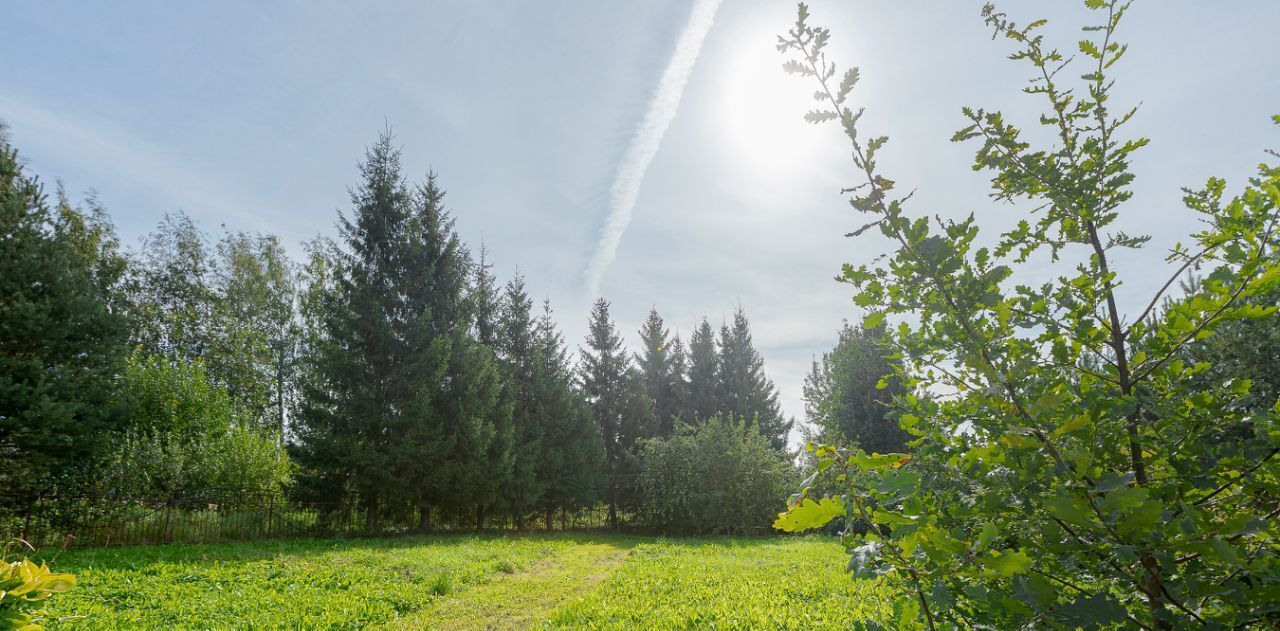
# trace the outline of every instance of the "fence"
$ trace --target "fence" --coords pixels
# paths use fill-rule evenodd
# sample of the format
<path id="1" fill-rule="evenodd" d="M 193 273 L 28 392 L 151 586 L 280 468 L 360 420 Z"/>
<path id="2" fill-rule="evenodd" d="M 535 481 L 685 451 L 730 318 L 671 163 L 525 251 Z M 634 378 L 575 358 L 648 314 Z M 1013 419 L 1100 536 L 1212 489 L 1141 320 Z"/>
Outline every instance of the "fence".
<path id="1" fill-rule="evenodd" d="M 103 495 L 33 494 L 0 494 L 0 537 L 7 541 L 20 538 L 35 547 L 136 545 L 174 543 L 193 543 L 315 537 L 394 536 L 418 532 L 421 524 L 417 513 L 384 514 L 371 526 L 363 510 L 350 503 L 297 502 L 282 494 L 242 488 L 214 488 L 178 497 L 164 498 Z M 599 527 L 605 523 L 599 509 L 573 514 L 561 514 L 553 521 L 561 528 Z"/>

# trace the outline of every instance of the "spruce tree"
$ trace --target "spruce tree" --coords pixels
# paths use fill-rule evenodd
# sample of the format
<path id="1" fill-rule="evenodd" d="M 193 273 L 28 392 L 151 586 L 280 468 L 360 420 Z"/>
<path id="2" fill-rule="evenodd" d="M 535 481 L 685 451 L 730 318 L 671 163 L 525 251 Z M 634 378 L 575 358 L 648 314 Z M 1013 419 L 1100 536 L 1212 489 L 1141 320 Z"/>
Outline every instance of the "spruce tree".
<path id="1" fill-rule="evenodd" d="M 720 350 L 718 371 L 720 415 L 726 419 L 738 419 L 754 424 L 776 449 L 786 448 L 789 431 L 793 423 L 783 417 L 778 400 L 778 390 L 764 372 L 763 359 L 753 345 L 749 322 L 743 309 L 739 307 L 735 311 L 732 325 L 723 324 L 720 333 Z"/>
<path id="2" fill-rule="evenodd" d="M 580 349 L 580 370 L 583 392 L 593 417 L 602 432 L 608 483 L 604 497 L 609 506 L 609 522 L 615 526 L 619 523 L 619 508 L 625 509 L 633 505 L 635 496 L 635 477 L 638 471 L 634 449 L 638 438 L 647 431 L 649 410 L 640 374 L 631 366 L 630 358 L 609 315 L 609 303 L 601 298 L 594 303 L 590 318 L 586 347 Z"/>
<path id="3" fill-rule="evenodd" d="M 567 347 L 553 320 L 549 302 L 544 301 L 543 312 L 535 324 L 534 355 L 536 361 L 533 372 L 538 412 L 543 424 L 542 448 L 539 452 L 538 479 L 543 491 L 538 505 L 544 514 L 546 528 L 550 531 L 555 511 L 566 513 L 595 505 L 607 483 L 604 477 L 605 456 L 601 429 L 575 386 L 575 378 Z"/>
<path id="4" fill-rule="evenodd" d="M 395 452 L 413 437 L 405 417 L 423 412 L 420 405 L 411 410 L 404 407 L 406 362 L 412 360 L 419 378 L 428 362 L 440 378 L 445 374 L 450 349 L 439 346 L 411 358 L 403 336 L 406 314 L 406 235 L 412 214 L 410 193 L 401 173 L 399 151 L 392 146 L 390 134 L 383 134 L 368 151 L 360 167 L 363 182 L 351 192 L 352 216 L 339 216 L 338 229 L 343 247 L 334 247 L 333 289 L 322 296 L 316 310 L 321 332 L 313 341 L 307 363 L 310 374 L 299 419 L 297 456 L 314 484 L 328 483 L 324 495 L 340 497 L 346 489 L 354 493 L 366 513 L 366 527 L 373 530 L 387 504 L 408 501 L 410 486 L 423 486 L 425 480 L 405 478 L 403 469 L 408 459 Z M 448 444 L 442 441 L 421 440 L 437 447 L 429 456 L 444 473 Z"/>
<path id="5" fill-rule="evenodd" d="M 655 309 L 651 309 L 647 318 L 639 331 L 643 352 L 634 355 L 643 378 L 644 386 L 653 411 L 656 424 L 655 433 L 659 436 L 668 436 L 673 433 L 675 421 L 681 414 L 681 393 L 683 389 L 683 356 L 674 354 L 675 348 L 662 319 Z"/>
<path id="6" fill-rule="evenodd" d="M 538 352 L 531 300 L 525 290 L 523 277 L 517 272 L 506 285 L 503 298 L 498 343 L 499 354 L 504 370 L 504 390 L 508 401 L 513 405 L 510 425 L 512 441 L 508 444 L 510 472 L 506 478 L 502 495 L 518 530 L 523 529 L 525 517 L 536 508 L 545 487 L 545 481 L 539 474 L 545 429 L 549 415 L 556 413 L 541 388 L 541 371 L 546 369 Z"/>
<path id="7" fill-rule="evenodd" d="M 509 430 L 510 404 L 502 399 L 500 375 L 491 349 L 471 336 L 475 321 L 468 280 L 473 264 L 443 203 L 444 193 L 432 173 L 413 195 L 407 261 L 404 278 L 407 317 L 402 325 L 408 356 L 398 377 L 396 393 L 411 413 L 408 436 L 398 450 L 404 478 L 409 482 L 423 528 L 429 525 L 429 511 L 436 506 L 457 522 L 470 513 L 478 527 L 484 524 L 484 508 L 495 505 L 502 472 L 493 469 L 506 459 L 499 446 L 508 441 L 499 435 Z"/>
<path id="8" fill-rule="evenodd" d="M 472 337 L 492 354 L 499 377 L 499 409 L 518 411 L 518 385 L 514 380 L 515 364 L 503 353 L 504 341 L 505 296 L 498 290 L 496 278 L 488 261 L 488 251 L 482 242 L 478 261 L 474 266 L 470 299 L 473 312 Z M 489 514 L 496 510 L 508 511 L 512 506 L 508 496 L 515 464 L 514 450 L 515 436 L 512 415 L 496 411 L 491 420 L 493 424 L 492 439 L 486 449 L 484 474 L 472 478 L 473 483 L 472 496 L 475 501 L 474 514 L 476 529 L 482 529 Z"/>
<path id="9" fill-rule="evenodd" d="M 5 453 L 5 466 L 0 481 L 8 491 L 36 490 L 69 466 L 93 455 L 108 442 L 104 436 L 122 425 L 127 417 L 112 402 L 113 381 L 122 363 L 128 332 L 126 321 L 113 307 L 112 295 L 122 270 L 111 226 L 101 214 L 83 214 L 63 203 L 53 210 L 35 177 L 25 175 L 16 150 L 10 147 L 0 122 L 0 441 Z"/>
<path id="10" fill-rule="evenodd" d="M 704 317 L 692 333 L 688 351 L 688 394 L 685 418 L 687 422 L 695 424 L 716 416 L 720 413 L 719 392 L 719 356 L 717 351 L 714 331 L 709 321 Z"/>

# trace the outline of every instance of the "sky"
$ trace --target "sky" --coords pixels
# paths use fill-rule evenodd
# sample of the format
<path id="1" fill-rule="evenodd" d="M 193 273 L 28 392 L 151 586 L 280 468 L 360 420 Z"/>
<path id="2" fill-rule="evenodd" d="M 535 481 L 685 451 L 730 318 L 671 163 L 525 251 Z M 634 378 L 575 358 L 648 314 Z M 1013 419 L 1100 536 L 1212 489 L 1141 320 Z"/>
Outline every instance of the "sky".
<path id="1" fill-rule="evenodd" d="M 482 241 L 501 280 L 520 270 L 532 294 L 550 299 L 571 345 L 581 344 L 592 298 L 605 296 L 630 348 L 638 348 L 637 329 L 652 306 L 685 338 L 703 316 L 716 325 L 744 307 L 786 413 L 803 420 L 802 384 L 812 359 L 833 346 L 841 320 L 860 321 L 849 287 L 833 281 L 843 262 L 868 263 L 888 248 L 878 236 L 843 237 L 862 222 L 839 192 L 857 181 L 837 127 L 803 123 L 814 86 L 782 72 L 774 42 L 794 20 L 794 3 L 757 0 L 338 2 L 311 1 L 177 3 L 159 0 L 104 3 L 0 1 L 0 114 L 30 169 L 47 181 L 60 180 L 74 196 L 94 190 L 126 243 L 135 245 L 166 213 L 182 209 L 215 238 L 225 229 L 276 233 L 300 256 L 303 241 L 333 233 L 338 210 L 347 210 L 362 152 L 387 126 L 393 130 L 411 180 L 436 170 L 462 237 L 477 251 Z M 1167 250 L 1197 228 L 1196 217 L 1181 204 L 1181 189 L 1221 175 L 1237 190 L 1280 139 L 1268 117 L 1280 112 L 1280 48 L 1273 37 L 1280 1 L 1139 0 L 1120 29 L 1131 50 L 1115 68 L 1114 107 L 1142 104 L 1127 133 L 1153 140 L 1133 161 L 1138 181 L 1116 228 L 1153 237 L 1147 249 L 1118 256 L 1122 307 L 1135 314 L 1167 274 Z M 850 102 L 865 107 L 864 132 L 891 136 L 879 165 L 904 190 L 916 189 L 910 212 L 951 218 L 975 213 L 988 239 L 1023 216 L 1028 209 L 989 201 L 987 176 L 969 169 L 976 146 L 948 142 L 963 124 L 962 105 L 1003 111 L 1033 139 L 1050 140 L 1036 123 L 1042 102 L 1021 92 L 1028 69 L 1006 59 L 1010 43 L 992 40 L 975 1 L 813 0 L 812 22 L 832 28 L 831 61 L 861 67 L 863 77 Z M 1066 1 L 1001 3 L 1017 23 L 1047 17 L 1049 42 L 1069 53 L 1095 15 Z M 1024 273 L 1030 280 L 1053 273 L 1039 260 Z"/>

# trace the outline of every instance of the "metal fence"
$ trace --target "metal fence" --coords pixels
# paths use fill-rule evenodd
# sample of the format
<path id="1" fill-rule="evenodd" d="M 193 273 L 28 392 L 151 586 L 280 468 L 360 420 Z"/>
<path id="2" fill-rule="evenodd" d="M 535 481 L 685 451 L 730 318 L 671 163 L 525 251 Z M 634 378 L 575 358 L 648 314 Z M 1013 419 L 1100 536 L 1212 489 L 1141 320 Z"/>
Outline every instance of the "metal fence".
<path id="1" fill-rule="evenodd" d="M 164 498 L 105 495 L 42 493 L 38 494 L 0 494 L 0 537 L 4 542 L 20 538 L 37 548 L 192 543 L 318 537 L 394 536 L 419 532 L 421 524 L 417 514 L 384 515 L 372 526 L 363 511 L 352 503 L 299 502 L 279 493 L 242 488 L 213 488 L 177 497 Z M 553 526 L 563 529 L 595 528 L 606 524 L 606 515 L 598 508 L 573 514 L 557 513 Z M 490 521 L 489 527 L 506 527 L 511 525 Z"/>

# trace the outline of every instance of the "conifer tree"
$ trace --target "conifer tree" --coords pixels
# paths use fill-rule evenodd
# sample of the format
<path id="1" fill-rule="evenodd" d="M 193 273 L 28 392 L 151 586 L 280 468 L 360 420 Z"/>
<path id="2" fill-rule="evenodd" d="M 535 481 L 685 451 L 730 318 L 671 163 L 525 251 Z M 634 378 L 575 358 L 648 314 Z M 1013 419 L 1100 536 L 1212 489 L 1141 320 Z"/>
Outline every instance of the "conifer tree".
<path id="1" fill-rule="evenodd" d="M 540 371 L 545 370 L 538 352 L 535 325 L 532 314 L 532 302 L 525 290 L 523 277 L 517 272 L 506 285 L 503 298 L 498 343 L 499 354 L 504 370 L 503 376 L 506 399 L 513 405 L 510 424 L 512 440 L 507 447 L 510 472 L 505 481 L 502 496 L 518 529 L 523 529 L 525 517 L 536 508 L 545 487 L 545 481 L 538 473 L 541 463 L 541 452 L 548 447 L 544 443 L 545 426 L 552 411 L 541 387 Z"/>
<path id="2" fill-rule="evenodd" d="M 643 352 L 635 355 L 636 362 L 642 375 L 647 396 L 653 411 L 656 424 L 655 432 L 659 437 L 672 435 L 676 418 L 680 416 L 682 403 L 680 395 L 683 389 L 683 356 L 674 354 L 675 348 L 661 316 L 652 308 L 645 322 L 639 331 Z"/>
<path id="3" fill-rule="evenodd" d="M 694 330 L 690 340 L 688 356 L 688 392 L 686 421 L 695 424 L 716 416 L 720 413 L 719 394 L 719 360 L 713 327 L 704 317 Z"/>
<path id="4" fill-rule="evenodd" d="M 720 350 L 718 371 L 720 415 L 724 418 L 742 420 L 754 424 L 776 449 L 782 449 L 786 447 L 789 432 L 793 422 L 783 418 L 778 400 L 778 390 L 764 372 L 763 360 L 753 345 L 749 322 L 743 309 L 739 307 L 735 311 L 732 325 L 723 324 L 720 331 Z"/>
<path id="5" fill-rule="evenodd" d="M 410 193 L 401 173 L 399 151 L 392 146 L 390 134 L 383 134 L 368 151 L 360 167 L 363 182 L 351 192 L 352 216 L 339 215 L 338 228 L 343 247 L 334 247 L 333 291 L 324 294 L 316 311 L 322 332 L 310 348 L 306 397 L 300 412 L 297 456 L 313 480 L 335 486 L 325 493 L 340 496 L 345 489 L 355 493 L 366 514 L 366 526 L 373 530 L 386 503 L 408 500 L 408 486 L 444 485 L 445 480 L 406 479 L 402 474 L 407 460 L 392 452 L 413 438 L 435 438 L 435 434 L 416 423 L 419 433 L 409 433 L 405 416 L 422 412 L 421 406 L 406 410 L 401 396 L 407 361 L 412 360 L 420 379 L 428 362 L 441 378 L 446 372 L 449 350 L 438 345 L 412 359 L 401 335 L 405 322 L 405 266 L 408 226 L 412 214 Z M 437 447 L 429 456 L 443 476 L 449 444 L 441 440 L 419 440 Z"/>
<path id="6" fill-rule="evenodd" d="M 602 298 L 594 303 L 589 322 L 589 330 L 585 348 L 580 348 L 580 369 L 583 393 L 602 434 L 608 483 L 604 497 L 609 506 L 609 521 L 616 526 L 619 522 L 619 508 L 626 509 L 635 502 L 635 477 L 638 471 L 634 449 L 637 439 L 647 431 L 649 411 L 640 374 L 631 365 L 630 358 L 609 315 L 609 303 Z"/>
<path id="7" fill-rule="evenodd" d="M 512 359 L 504 354 L 504 338 L 505 298 L 498 288 L 496 278 L 488 261 L 488 251 L 482 242 L 478 261 L 474 267 L 470 299 L 473 312 L 472 337 L 492 353 L 499 376 L 500 409 L 518 410 L 518 394 L 520 389 L 515 379 L 516 366 Z M 493 426 L 492 439 L 486 449 L 485 475 L 474 477 L 472 495 L 475 502 L 475 525 L 477 529 L 483 528 L 488 514 L 496 510 L 508 510 L 511 504 L 508 498 L 515 463 L 513 451 L 515 430 L 512 415 L 495 410 L 492 420 Z"/>
<path id="8" fill-rule="evenodd" d="M 29 490 L 61 472 L 62 468 L 94 454 L 104 444 L 103 433 L 116 429 L 127 417 L 111 403 L 113 380 L 121 365 L 128 331 L 125 319 L 112 306 L 111 291 L 115 288 L 122 270 L 112 229 L 100 213 L 85 215 L 64 204 L 52 210 L 36 178 L 26 175 L 0 121 L 0 399 L 0 439 L 6 462 L 0 481 L 10 491 Z"/>
<path id="9" fill-rule="evenodd" d="M 484 508 L 496 504 L 499 481 L 505 477 L 503 445 L 508 444 L 510 404 L 501 398 L 501 380 L 492 350 L 470 335 L 476 321 L 467 281 L 473 264 L 443 203 L 444 193 L 431 173 L 413 194 L 407 263 L 404 270 L 406 320 L 402 324 L 408 355 L 393 390 L 411 413 L 408 437 L 398 449 L 404 479 L 408 482 L 424 528 L 429 525 L 429 511 L 437 506 L 456 521 L 473 510 L 476 526 L 484 526 Z"/>
<path id="10" fill-rule="evenodd" d="M 594 505 L 605 487 L 604 470 L 605 457 L 601 430 L 574 384 L 574 372 L 565 343 L 554 322 L 549 301 L 544 301 L 543 312 L 535 324 L 534 353 L 536 360 L 533 372 L 538 410 L 537 414 L 543 421 L 543 440 L 537 477 L 543 490 L 539 505 L 544 513 L 546 529 L 551 530 L 554 514 L 558 510 L 564 512 L 574 511 Z"/>

